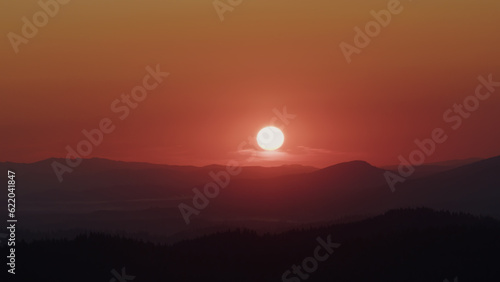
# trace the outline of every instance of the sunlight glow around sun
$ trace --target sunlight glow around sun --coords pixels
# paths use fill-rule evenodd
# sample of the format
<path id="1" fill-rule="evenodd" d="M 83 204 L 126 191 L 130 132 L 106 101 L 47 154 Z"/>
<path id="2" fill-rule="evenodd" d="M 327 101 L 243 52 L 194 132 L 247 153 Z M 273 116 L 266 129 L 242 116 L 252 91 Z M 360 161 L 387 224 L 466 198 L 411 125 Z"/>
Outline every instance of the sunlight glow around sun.
<path id="1" fill-rule="evenodd" d="M 260 147 L 265 150 L 271 151 L 279 149 L 283 144 L 284 142 L 284 135 L 282 131 L 278 128 L 271 126 L 261 129 L 257 135 L 257 142 Z"/>

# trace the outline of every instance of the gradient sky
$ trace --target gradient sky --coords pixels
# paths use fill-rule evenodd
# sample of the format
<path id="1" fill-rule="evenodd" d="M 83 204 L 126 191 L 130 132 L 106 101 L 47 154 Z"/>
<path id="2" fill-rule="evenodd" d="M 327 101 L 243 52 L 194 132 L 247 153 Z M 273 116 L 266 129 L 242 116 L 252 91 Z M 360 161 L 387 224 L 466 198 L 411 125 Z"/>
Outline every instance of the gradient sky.
<path id="1" fill-rule="evenodd" d="M 74 147 L 83 137 L 81 130 L 96 128 L 101 118 L 111 118 L 117 128 L 89 156 L 120 160 L 175 164 L 205 165 L 234 159 L 245 165 L 273 165 L 297 163 L 322 167 L 344 161 L 363 159 L 375 165 L 396 164 L 398 155 L 406 156 L 416 147 L 412 140 L 430 137 L 433 128 L 442 127 L 450 136 L 426 161 L 496 156 L 500 154 L 499 108 L 500 104 L 500 88 L 454 131 L 441 117 L 447 109 L 475 92 L 478 76 L 491 74 L 500 82 L 500 1 L 419 0 L 401 2 L 403 9 L 379 35 L 348 64 L 338 46 L 343 41 L 353 45 L 354 27 L 362 27 L 372 19 L 370 11 L 384 9 L 389 1 L 333 0 L 304 1 L 278 0 L 246 0 L 232 11 L 224 14 L 225 20 L 221 22 L 211 1 L 148 0 L 142 1 L 123 0 L 119 1 L 75 0 L 61 7 L 59 13 L 15 54 L 7 36 L 10 31 L 21 35 L 22 17 L 31 18 L 40 8 L 35 0 L 0 2 L 1 32 L 5 37 L 0 46 L 0 130 L 0 161 L 31 162 L 51 157 L 66 157 L 66 145 Z M 261 154 L 250 163 L 237 151 L 240 143 L 253 136 L 274 117 L 273 109 L 284 108 L 296 116 L 284 129 L 286 141 L 280 152 Z M 141 83 L 146 67 L 158 65 L 171 75 L 122 121 L 110 109 L 111 102 Z"/>

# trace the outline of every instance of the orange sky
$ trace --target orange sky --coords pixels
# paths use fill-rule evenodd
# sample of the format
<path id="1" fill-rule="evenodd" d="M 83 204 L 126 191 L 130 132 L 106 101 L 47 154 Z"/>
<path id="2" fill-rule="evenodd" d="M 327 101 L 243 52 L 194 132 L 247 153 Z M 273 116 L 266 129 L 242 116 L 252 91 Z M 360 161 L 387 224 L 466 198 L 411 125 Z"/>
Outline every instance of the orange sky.
<path id="1" fill-rule="evenodd" d="M 143 1 L 73 1 L 61 6 L 59 12 L 15 53 L 7 36 L 10 31 L 21 35 L 22 17 L 31 18 L 40 8 L 35 0 L 0 2 L 2 42 L 0 46 L 0 118 L 0 161 L 31 162 L 46 158 L 66 156 L 65 146 L 75 146 L 83 137 L 81 130 L 97 128 L 101 119 L 110 118 L 116 127 L 89 156 L 129 161 L 200 165 L 226 162 L 233 158 L 244 164 L 246 157 L 236 152 L 239 144 L 268 124 L 274 115 L 273 108 L 284 109 L 297 116 L 284 129 L 286 140 L 280 152 L 273 155 L 259 155 L 250 165 L 268 165 L 298 163 L 320 167 L 348 160 L 362 159 L 377 165 L 397 163 L 399 154 L 407 156 L 415 148 L 414 139 L 429 138 L 434 127 L 442 127 L 450 136 L 427 161 L 500 155 L 500 132 L 498 128 L 500 97 L 500 88 L 471 115 L 458 130 L 454 130 L 441 118 L 445 111 L 475 91 L 478 76 L 491 74 L 500 82 L 500 1 L 400 1 L 403 9 L 379 35 L 348 64 L 339 47 L 342 41 L 353 44 L 354 26 L 362 27 L 373 18 L 369 12 L 386 8 L 388 1 L 332 1 L 248 0 L 225 14 L 222 23 L 210 1 L 147 0 Z M 158 65 L 171 75 L 122 121 L 109 109 L 113 101 L 143 81 L 146 66 Z"/>

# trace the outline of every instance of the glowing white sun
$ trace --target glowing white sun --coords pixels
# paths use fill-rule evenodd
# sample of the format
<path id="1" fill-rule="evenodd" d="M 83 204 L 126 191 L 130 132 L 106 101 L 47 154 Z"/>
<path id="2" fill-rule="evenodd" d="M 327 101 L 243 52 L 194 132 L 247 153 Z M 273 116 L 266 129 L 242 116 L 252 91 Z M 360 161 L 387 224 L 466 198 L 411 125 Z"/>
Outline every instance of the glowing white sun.
<path id="1" fill-rule="evenodd" d="M 270 126 L 262 129 L 261 129 L 257 135 L 257 142 L 258 144 L 262 149 L 271 151 L 279 148 L 283 145 L 284 141 L 284 136 L 283 132 L 279 129 L 275 127 L 271 126 Z"/>

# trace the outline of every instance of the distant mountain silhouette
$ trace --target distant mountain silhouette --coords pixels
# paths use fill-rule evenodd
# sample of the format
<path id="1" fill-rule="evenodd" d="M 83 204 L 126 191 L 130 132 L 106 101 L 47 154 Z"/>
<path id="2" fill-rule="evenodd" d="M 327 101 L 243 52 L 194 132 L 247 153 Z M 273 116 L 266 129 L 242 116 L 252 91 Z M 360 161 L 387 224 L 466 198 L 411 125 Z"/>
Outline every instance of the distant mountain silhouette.
<path id="1" fill-rule="evenodd" d="M 454 160 L 444 161 L 440 162 L 426 163 L 417 167 L 419 168 L 408 178 L 413 179 L 420 178 L 441 172 L 449 170 L 462 166 L 483 160 L 484 159 L 478 158 L 467 158 L 469 159 Z M 398 165 L 392 165 L 390 166 L 386 166 L 382 167 L 383 169 L 395 171 L 398 169 Z"/>
<path id="2" fill-rule="evenodd" d="M 13 169 L 18 171 L 18 177 L 24 181 L 24 188 L 21 193 L 46 191 L 51 189 L 84 190 L 101 187 L 124 185 L 165 186 L 170 189 L 191 187 L 210 181 L 209 172 L 225 170 L 226 166 L 218 165 L 211 165 L 202 167 L 167 165 L 146 163 L 117 161 L 99 158 L 83 159 L 80 165 L 75 168 L 73 172 L 63 174 L 63 182 L 59 183 L 52 167 L 52 162 L 66 163 L 65 159 L 52 158 L 29 164 L 6 162 L 0 162 L 0 169 Z M 245 166 L 241 174 L 233 177 L 245 179 L 262 178 L 268 178 L 292 174 L 311 172 L 318 169 L 310 166 L 292 165 L 285 165 L 273 167 Z"/>
<path id="3" fill-rule="evenodd" d="M 264 167 L 244 167 L 239 175 L 231 177 L 230 184 L 219 193 L 199 215 L 193 216 L 191 225 L 187 227 L 177 206 L 181 203 L 192 205 L 194 186 L 203 191 L 204 184 L 214 180 L 208 175 L 210 171 L 224 171 L 224 166 L 192 167 L 120 162 L 101 159 L 87 159 L 59 185 L 50 165 L 54 159 L 29 164 L 0 163 L 0 167 L 11 168 L 18 171 L 17 178 L 23 189 L 18 189 L 18 198 L 24 207 L 18 211 L 26 228 L 34 231 L 77 230 L 113 231 L 122 230 L 133 232 L 143 231 L 160 236 L 170 236 L 177 239 L 190 238 L 190 234 L 204 234 L 219 227 L 240 226 L 264 231 L 289 229 L 295 226 L 317 225 L 351 217 L 359 218 L 380 214 L 390 209 L 412 207 L 427 207 L 500 217 L 500 157 L 494 157 L 407 181 L 399 185 L 393 194 L 384 179 L 385 170 L 361 161 L 343 163 L 321 169 L 300 166 Z M 2 194 L 0 200 L 7 195 Z"/>
<path id="4" fill-rule="evenodd" d="M 434 174 L 423 178 L 408 181 L 399 185 L 395 193 L 391 193 L 383 175 L 385 171 L 361 161 L 350 162 L 333 166 L 309 173 L 248 182 L 235 182 L 233 188 L 226 190 L 217 200 L 218 216 L 228 213 L 235 216 L 240 211 L 260 216 L 273 215 L 293 220 L 306 221 L 331 219 L 333 215 L 340 216 L 378 214 L 389 209 L 409 207 L 425 206 L 441 209 L 447 209 L 494 216 L 500 218 L 500 156 Z"/>
<path id="5" fill-rule="evenodd" d="M 401 185 L 396 192 L 401 194 L 399 207 L 424 206 L 457 211 L 462 211 L 476 214 L 491 215 L 500 218 L 500 176 L 500 156 L 468 164 L 451 170 L 432 175 L 428 177 L 409 181 Z"/>
<path id="6" fill-rule="evenodd" d="M 213 209 L 207 210 L 207 214 L 213 211 L 218 211 L 217 216 L 223 216 L 228 214 L 233 217 L 278 218 L 302 222 L 307 221 L 320 221 L 332 219 L 332 215 L 339 217 L 354 214 L 369 214 L 359 207 L 364 205 L 365 201 L 375 196 L 380 198 L 387 194 L 387 190 L 377 188 L 385 184 L 384 170 L 374 167 L 364 161 L 353 161 L 332 166 L 313 172 L 279 177 L 268 179 L 256 179 L 249 181 L 237 180 L 214 200 Z"/>

